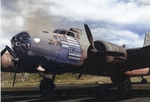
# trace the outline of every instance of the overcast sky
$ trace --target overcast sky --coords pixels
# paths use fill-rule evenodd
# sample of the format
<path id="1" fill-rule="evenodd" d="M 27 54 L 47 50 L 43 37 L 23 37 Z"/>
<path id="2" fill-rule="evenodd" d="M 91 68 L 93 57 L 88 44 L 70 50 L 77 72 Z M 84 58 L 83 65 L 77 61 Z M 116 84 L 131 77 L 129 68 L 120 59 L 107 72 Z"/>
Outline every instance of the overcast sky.
<path id="1" fill-rule="evenodd" d="M 94 40 L 104 40 L 120 45 L 126 44 L 127 48 L 138 47 L 142 47 L 143 45 L 145 33 L 150 30 L 150 0 L 1 0 L 1 50 L 7 45 L 11 46 L 10 45 L 10 39 L 16 34 L 22 31 L 29 30 L 29 29 L 34 30 L 45 30 L 52 31 L 57 28 L 61 28 L 68 29 L 72 27 L 76 27 L 82 29 L 83 33 L 85 33 L 84 28 L 84 23 L 87 23 L 91 29 L 92 35 L 93 33 Z"/>

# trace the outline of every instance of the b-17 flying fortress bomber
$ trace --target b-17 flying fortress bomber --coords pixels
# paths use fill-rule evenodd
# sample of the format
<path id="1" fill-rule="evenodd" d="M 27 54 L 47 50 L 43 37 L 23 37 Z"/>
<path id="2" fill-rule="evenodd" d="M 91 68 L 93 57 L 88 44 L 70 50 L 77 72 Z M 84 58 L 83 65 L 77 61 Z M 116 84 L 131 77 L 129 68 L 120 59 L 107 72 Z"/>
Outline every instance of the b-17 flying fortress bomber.
<path id="1" fill-rule="evenodd" d="M 110 77 L 114 85 L 118 86 L 117 87 L 119 97 L 123 97 L 128 94 L 129 94 L 132 88 L 131 85 L 130 77 L 139 76 L 150 75 L 150 36 L 150 32 L 146 33 L 145 39 L 144 46 L 140 48 L 127 49 L 123 46 L 120 46 L 101 40 L 94 41 L 92 34 L 87 24 L 84 25 L 87 37 L 83 39 L 83 35 L 81 30 L 77 28 L 70 28 L 69 30 L 61 29 L 57 29 L 52 32 L 44 31 L 39 32 L 29 31 L 24 31 L 17 34 L 11 39 L 12 49 L 8 45 L 1 53 L 1 70 L 5 72 L 13 72 L 15 73 L 13 85 L 15 83 L 16 73 L 26 72 L 29 73 L 36 73 L 40 74 L 43 78 L 40 84 L 40 90 L 43 96 L 51 96 L 53 93 L 55 85 L 54 84 L 55 75 L 59 74 L 68 73 L 68 72 L 73 73 L 79 73 L 79 78 L 84 74 L 86 74 Z M 51 79 L 46 77 L 45 74 L 52 74 L 53 76 Z M 142 82 L 147 82 L 143 77 Z"/>

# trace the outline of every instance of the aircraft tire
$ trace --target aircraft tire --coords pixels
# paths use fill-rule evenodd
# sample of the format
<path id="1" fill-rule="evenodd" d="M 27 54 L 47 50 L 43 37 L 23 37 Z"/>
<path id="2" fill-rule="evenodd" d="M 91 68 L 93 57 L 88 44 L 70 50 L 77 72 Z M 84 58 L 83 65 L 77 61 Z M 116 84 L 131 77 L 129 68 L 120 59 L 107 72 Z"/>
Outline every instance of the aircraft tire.
<path id="1" fill-rule="evenodd" d="M 146 84 L 147 83 L 147 79 L 142 78 L 144 79 L 141 80 L 141 83 Z"/>
<path id="2" fill-rule="evenodd" d="M 53 79 L 47 78 L 45 78 L 41 81 L 40 86 L 40 91 L 43 96 L 48 98 L 52 98 L 52 97 L 54 93 L 54 84 L 52 80 Z"/>
<path id="3" fill-rule="evenodd" d="M 132 87 L 131 83 L 130 78 L 125 76 L 122 80 L 118 81 L 117 86 L 118 95 L 120 99 L 124 99 L 131 93 Z"/>

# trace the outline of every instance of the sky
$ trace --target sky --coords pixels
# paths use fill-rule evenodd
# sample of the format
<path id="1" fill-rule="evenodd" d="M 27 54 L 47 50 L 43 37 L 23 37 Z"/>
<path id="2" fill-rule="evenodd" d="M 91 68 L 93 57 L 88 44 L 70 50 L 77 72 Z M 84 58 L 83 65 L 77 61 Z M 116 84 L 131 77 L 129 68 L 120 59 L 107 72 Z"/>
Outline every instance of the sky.
<path id="1" fill-rule="evenodd" d="M 57 28 L 61 28 L 68 29 L 72 27 L 80 28 L 85 35 L 84 24 L 88 24 L 90 28 L 93 35 L 94 40 L 104 40 L 121 46 L 126 43 L 126 47 L 129 48 L 142 47 L 144 40 L 146 32 L 150 31 L 150 0 L 70 0 L 14 0 L 1 0 L 1 32 L 0 30 L 1 36 L 1 51 L 7 45 L 11 46 L 10 41 L 13 36 L 21 31 L 32 30 L 42 31 L 45 30 L 52 32 Z M 88 39 L 85 36 L 84 39 Z"/>

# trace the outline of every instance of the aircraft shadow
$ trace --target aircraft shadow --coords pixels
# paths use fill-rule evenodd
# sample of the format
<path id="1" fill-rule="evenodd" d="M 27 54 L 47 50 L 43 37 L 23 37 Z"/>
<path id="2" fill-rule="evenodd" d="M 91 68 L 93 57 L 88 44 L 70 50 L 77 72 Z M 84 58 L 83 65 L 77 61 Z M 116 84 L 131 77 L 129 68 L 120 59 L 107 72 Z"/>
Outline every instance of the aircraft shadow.
<path id="1" fill-rule="evenodd" d="M 29 87 L 27 90 L 28 91 L 1 91 L 1 101 L 4 102 L 39 102 L 50 102 L 50 101 L 54 102 L 58 101 L 57 102 L 61 101 L 68 102 L 66 101 L 70 102 L 70 100 L 74 100 L 76 102 L 93 102 L 116 101 L 121 100 L 118 98 L 118 94 L 116 89 L 111 87 L 113 87 L 113 85 L 111 84 L 101 84 L 99 85 L 78 85 L 80 86 L 75 85 L 75 89 L 74 87 L 73 89 L 74 85 L 65 86 L 65 85 L 61 86 L 57 86 L 61 88 L 56 88 L 54 95 L 52 98 L 44 98 L 40 93 L 40 91 L 35 90 L 31 91 Z M 150 90 L 138 89 L 134 90 L 132 90 L 131 96 L 130 94 L 125 100 L 131 99 L 139 97 L 150 97 Z"/>

